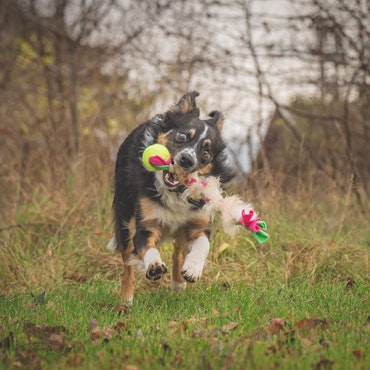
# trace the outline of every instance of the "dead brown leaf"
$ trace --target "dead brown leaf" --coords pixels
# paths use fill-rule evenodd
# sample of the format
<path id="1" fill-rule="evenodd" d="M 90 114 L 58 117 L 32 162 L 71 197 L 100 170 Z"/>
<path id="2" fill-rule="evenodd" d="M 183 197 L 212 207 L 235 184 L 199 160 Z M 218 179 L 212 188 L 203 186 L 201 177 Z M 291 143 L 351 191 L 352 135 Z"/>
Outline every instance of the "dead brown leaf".
<path id="1" fill-rule="evenodd" d="M 268 330 L 271 335 L 276 335 L 280 333 L 284 329 L 286 325 L 286 321 L 284 319 L 280 318 L 275 318 L 271 320 L 268 325 Z"/>
<path id="2" fill-rule="evenodd" d="M 229 323 L 223 326 L 222 326 L 221 330 L 226 333 L 230 332 L 235 329 L 237 328 L 238 324 L 239 323 L 233 322 L 229 322 Z"/>
<path id="3" fill-rule="evenodd" d="M 117 322 L 114 326 L 114 330 L 118 332 L 119 334 L 123 329 L 124 327 L 125 329 L 125 324 L 122 322 Z"/>
<path id="4" fill-rule="evenodd" d="M 37 353 L 35 350 L 22 350 L 22 349 L 18 347 L 17 350 L 17 359 L 13 365 L 18 366 L 20 361 L 21 365 L 21 368 L 25 368 L 25 365 L 27 369 L 40 370 L 42 369 L 41 364 L 41 358 Z"/>
<path id="5" fill-rule="evenodd" d="M 103 334 L 102 330 L 98 328 L 94 328 L 91 332 L 91 338 L 93 342 L 97 342 L 103 335 Z"/>
<path id="6" fill-rule="evenodd" d="M 314 369 L 317 370 L 329 370 L 333 368 L 334 362 L 330 360 L 323 358 L 317 363 Z"/>
<path id="7" fill-rule="evenodd" d="M 347 280 L 346 285 L 346 289 L 348 290 L 352 289 L 355 283 L 354 279 L 352 277 L 348 277 Z"/>
<path id="8" fill-rule="evenodd" d="M 131 307 L 127 305 L 123 304 L 121 304 L 114 307 L 114 311 L 120 315 L 123 314 L 129 313 L 131 311 Z"/>
<path id="9" fill-rule="evenodd" d="M 96 318 L 91 318 L 89 324 L 89 330 L 91 331 L 96 328 L 97 328 L 98 324 L 98 319 Z"/>
<path id="10" fill-rule="evenodd" d="M 82 364 L 82 358 L 80 354 L 75 354 L 69 353 L 66 362 L 68 368 L 76 368 L 81 366 Z"/>
<path id="11" fill-rule="evenodd" d="M 360 360 L 364 358 L 365 358 L 365 353 L 361 350 L 353 350 L 352 353 L 356 359 Z"/>
<path id="12" fill-rule="evenodd" d="M 328 324 L 326 321 L 327 320 L 322 320 L 314 317 L 312 318 L 302 319 L 295 324 L 295 328 L 299 330 L 310 330 L 318 328 L 324 329 L 325 328 L 329 325 Z"/>
<path id="13" fill-rule="evenodd" d="M 180 321 L 172 320 L 174 321 L 169 322 L 168 326 L 168 330 L 172 333 L 176 333 L 187 330 L 188 324 L 187 322 L 183 321 L 178 322 Z"/>

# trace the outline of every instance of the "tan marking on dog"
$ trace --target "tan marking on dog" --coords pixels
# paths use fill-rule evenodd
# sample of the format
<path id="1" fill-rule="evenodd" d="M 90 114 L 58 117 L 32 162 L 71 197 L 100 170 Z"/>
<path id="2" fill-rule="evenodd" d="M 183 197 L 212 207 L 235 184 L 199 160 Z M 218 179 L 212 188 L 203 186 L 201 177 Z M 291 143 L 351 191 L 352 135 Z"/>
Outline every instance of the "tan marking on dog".
<path id="1" fill-rule="evenodd" d="M 131 253 L 133 252 L 134 248 L 132 241 L 130 241 L 126 250 L 121 252 L 122 257 L 124 264 L 124 271 L 121 280 L 121 289 L 120 293 L 124 300 L 129 303 L 132 303 L 134 294 L 135 274 L 135 267 L 128 263 L 130 259 Z"/>
<path id="2" fill-rule="evenodd" d="M 200 176 L 205 176 L 203 177 L 209 176 L 212 170 L 213 166 L 213 165 L 214 164 L 210 163 L 205 166 L 201 168 L 200 168 L 198 172 Z"/>
<path id="3" fill-rule="evenodd" d="M 189 135 L 190 139 L 193 139 L 194 138 L 196 134 L 196 130 L 195 129 L 191 129 L 186 133 Z"/>
<path id="4" fill-rule="evenodd" d="M 146 230 L 150 232 L 150 235 L 148 239 L 145 247 L 141 248 L 139 257 L 143 258 L 146 252 L 150 248 L 156 248 L 157 245 L 161 237 L 161 229 L 157 221 L 157 216 L 155 212 L 155 203 L 148 198 L 140 198 L 140 204 L 141 218 L 140 223 Z"/>
<path id="5" fill-rule="evenodd" d="M 168 135 L 173 131 L 171 130 L 165 133 L 163 133 L 158 136 L 157 143 L 162 145 L 166 146 L 168 141 Z"/>
<path id="6" fill-rule="evenodd" d="M 220 115 L 220 118 L 218 119 L 216 123 L 216 127 L 221 131 L 222 128 L 224 123 L 224 117 L 221 113 Z"/>
<path id="7" fill-rule="evenodd" d="M 211 140 L 210 139 L 206 139 L 205 141 L 204 139 L 203 146 L 204 147 L 211 147 Z"/>
<path id="8" fill-rule="evenodd" d="M 184 95 L 182 97 L 178 103 L 170 109 L 171 111 L 176 112 L 180 112 L 184 114 L 188 112 L 190 112 L 196 109 L 197 109 L 197 107 L 195 99 L 200 94 L 196 92 L 192 92 Z"/>

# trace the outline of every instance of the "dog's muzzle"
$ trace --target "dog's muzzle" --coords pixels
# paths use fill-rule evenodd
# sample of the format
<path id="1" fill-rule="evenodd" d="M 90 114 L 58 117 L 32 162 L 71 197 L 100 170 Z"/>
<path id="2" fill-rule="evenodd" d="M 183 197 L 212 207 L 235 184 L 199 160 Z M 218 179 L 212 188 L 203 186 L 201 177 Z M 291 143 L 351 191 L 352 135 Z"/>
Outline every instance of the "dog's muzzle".
<path id="1" fill-rule="evenodd" d="M 175 173 L 173 172 L 167 171 L 163 171 L 163 180 L 166 186 L 170 187 L 171 188 L 178 186 L 180 183 Z"/>

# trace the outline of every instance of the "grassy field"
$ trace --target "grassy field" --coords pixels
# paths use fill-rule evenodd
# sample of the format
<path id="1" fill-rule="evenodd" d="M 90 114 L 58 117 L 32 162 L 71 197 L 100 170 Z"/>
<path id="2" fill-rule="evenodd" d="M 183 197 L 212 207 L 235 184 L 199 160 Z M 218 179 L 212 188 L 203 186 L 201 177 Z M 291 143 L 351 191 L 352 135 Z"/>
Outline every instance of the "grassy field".
<path id="1" fill-rule="evenodd" d="M 273 191 L 254 197 L 255 207 L 267 222 L 271 236 L 268 243 L 256 245 L 249 232 L 243 231 L 232 241 L 216 226 L 212 241 L 212 248 L 202 281 L 188 287 L 184 295 L 174 295 L 169 288 L 170 273 L 160 283 L 151 283 L 139 275 L 133 307 L 124 306 L 118 294 L 122 265 L 119 257 L 109 253 L 105 248 L 111 232 L 111 189 L 91 185 L 82 191 L 77 183 L 69 181 L 59 194 L 50 194 L 40 186 L 26 199 L 19 199 L 8 222 L 1 225 L 0 240 L 0 349 L 1 367 L 8 369 L 26 368 L 31 369 L 67 368 L 86 369 L 276 369 L 365 369 L 370 367 L 370 349 L 369 258 L 370 230 L 367 215 L 357 212 L 349 196 L 336 193 L 316 195 L 308 193 L 285 196 Z M 163 245 L 162 256 L 171 269 L 171 245 Z"/>

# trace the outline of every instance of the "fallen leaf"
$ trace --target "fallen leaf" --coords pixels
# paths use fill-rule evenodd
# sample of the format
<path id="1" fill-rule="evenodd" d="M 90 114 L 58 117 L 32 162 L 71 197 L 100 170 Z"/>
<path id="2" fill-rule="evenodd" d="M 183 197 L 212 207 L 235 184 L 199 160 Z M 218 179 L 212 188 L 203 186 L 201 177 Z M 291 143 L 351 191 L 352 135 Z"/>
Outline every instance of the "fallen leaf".
<path id="1" fill-rule="evenodd" d="M 354 279 L 352 277 L 348 277 L 347 280 L 346 285 L 346 289 L 348 290 L 352 289 L 355 283 Z"/>
<path id="2" fill-rule="evenodd" d="M 277 334 L 284 329 L 286 325 L 286 321 L 284 319 L 280 318 L 275 318 L 271 320 L 268 325 L 268 330 L 272 336 Z"/>
<path id="3" fill-rule="evenodd" d="M 66 339 L 63 335 L 55 333 L 53 333 L 49 335 L 46 340 L 46 345 L 53 349 L 53 350 L 57 350 L 59 351 L 63 349 L 65 345 L 65 341 Z"/>
<path id="4" fill-rule="evenodd" d="M 314 329 L 318 327 L 323 329 L 324 327 L 325 329 L 328 325 L 328 323 L 324 320 L 319 319 L 315 318 L 306 318 L 308 319 L 303 319 L 299 321 L 295 324 L 295 328 L 299 330 L 309 330 Z"/>
<path id="5" fill-rule="evenodd" d="M 355 358 L 359 360 L 365 358 L 365 353 L 361 350 L 353 350 L 352 353 L 355 357 Z"/>
<path id="6" fill-rule="evenodd" d="M 227 333 L 235 329 L 238 325 L 239 324 L 235 322 L 231 322 L 223 326 L 222 327 L 221 329 L 222 331 Z"/>
<path id="7" fill-rule="evenodd" d="M 42 369 L 41 362 L 41 358 L 37 353 L 35 350 L 27 350 L 23 351 L 22 349 L 18 347 L 17 350 L 17 356 L 22 365 L 21 368 L 25 368 L 29 369 L 40 370 Z"/>
<path id="8" fill-rule="evenodd" d="M 197 318 L 193 316 L 191 316 L 187 321 L 187 323 L 192 324 L 192 323 L 196 323 L 206 327 L 208 322 L 208 318 L 204 317 Z"/>
<path id="9" fill-rule="evenodd" d="M 76 368 L 80 367 L 82 363 L 82 359 L 80 354 L 74 354 L 70 353 L 67 358 L 66 363 L 68 368 Z"/>
<path id="10" fill-rule="evenodd" d="M 116 332 L 121 332 L 122 330 L 125 326 L 126 325 L 122 322 L 117 322 L 114 327 L 114 330 L 118 331 Z"/>
<path id="11" fill-rule="evenodd" d="M 89 330 L 91 331 L 96 328 L 97 328 L 98 324 L 98 319 L 96 318 L 91 318 L 89 324 Z"/>
<path id="12" fill-rule="evenodd" d="M 104 336 L 109 339 L 111 339 L 115 333 L 115 330 L 113 328 L 105 327 L 103 330 Z"/>
<path id="13" fill-rule="evenodd" d="M 111 303 L 107 303 L 103 301 L 98 303 L 99 307 L 100 308 L 111 309 L 115 306 Z"/>
<path id="14" fill-rule="evenodd" d="M 91 338 L 93 342 L 95 342 L 100 339 L 103 335 L 102 329 L 101 331 L 99 328 L 94 328 L 91 332 Z"/>
<path id="15" fill-rule="evenodd" d="M 314 368 L 316 370 L 329 370 L 333 368 L 334 362 L 324 358 L 319 361 Z"/>
<path id="16" fill-rule="evenodd" d="M 179 322 L 175 320 L 173 320 L 168 324 L 168 328 L 170 332 L 175 333 L 182 331 L 188 330 L 187 329 L 188 323 L 183 321 Z M 188 319 L 190 320 L 192 319 Z M 191 322 L 193 321 L 189 321 Z"/>
<path id="17" fill-rule="evenodd" d="M 131 308 L 130 306 L 122 304 L 119 305 L 114 308 L 114 311 L 120 315 L 121 314 L 125 314 L 129 312 L 130 312 Z"/>

